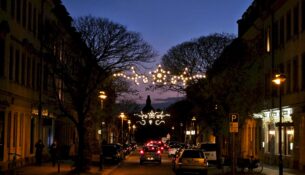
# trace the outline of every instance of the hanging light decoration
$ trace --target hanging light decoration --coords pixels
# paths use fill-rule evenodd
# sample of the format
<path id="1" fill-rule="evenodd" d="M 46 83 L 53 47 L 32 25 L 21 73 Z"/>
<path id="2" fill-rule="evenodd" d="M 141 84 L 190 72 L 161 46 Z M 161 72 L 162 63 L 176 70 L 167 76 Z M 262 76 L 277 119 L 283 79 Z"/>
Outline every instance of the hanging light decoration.
<path id="1" fill-rule="evenodd" d="M 134 115 L 139 117 L 140 119 L 140 120 L 136 122 L 144 126 L 145 125 L 149 124 L 150 125 L 159 125 L 163 123 L 165 123 L 164 117 L 165 118 L 170 116 L 170 114 L 167 114 L 162 111 L 161 112 L 157 112 L 151 111 L 147 113 L 143 113 L 142 110 L 140 114 L 134 114 Z"/>
<path id="2" fill-rule="evenodd" d="M 133 67 L 131 67 L 131 73 L 130 75 L 123 73 L 116 73 L 112 75 L 115 77 L 122 77 L 129 80 L 134 81 L 135 84 L 139 85 L 141 80 L 142 80 L 143 83 L 147 83 L 148 82 L 148 78 L 144 75 L 143 75 L 136 73 L 135 68 Z"/>
<path id="3" fill-rule="evenodd" d="M 161 65 L 159 64 L 156 70 L 152 72 L 150 72 L 148 73 L 152 75 L 152 84 L 161 84 L 166 85 L 168 81 L 169 75 L 170 77 L 170 72 L 168 71 L 164 71 L 166 70 L 162 69 Z"/>
<path id="4" fill-rule="evenodd" d="M 164 70 L 161 66 L 162 65 L 158 65 L 157 69 L 152 72 L 149 72 L 150 76 L 149 77 L 147 76 L 136 73 L 135 68 L 131 66 L 131 73 L 132 74 L 128 75 L 124 73 L 117 73 L 112 76 L 117 77 L 122 77 L 126 79 L 134 81 L 135 84 L 139 85 L 141 83 L 139 82 L 148 83 L 150 80 L 153 85 L 166 85 L 170 84 L 172 85 L 181 84 L 184 86 L 186 86 L 189 80 L 196 80 L 204 78 L 206 78 L 205 74 L 199 74 L 191 75 L 186 67 L 181 75 L 171 75 L 169 71 Z"/>

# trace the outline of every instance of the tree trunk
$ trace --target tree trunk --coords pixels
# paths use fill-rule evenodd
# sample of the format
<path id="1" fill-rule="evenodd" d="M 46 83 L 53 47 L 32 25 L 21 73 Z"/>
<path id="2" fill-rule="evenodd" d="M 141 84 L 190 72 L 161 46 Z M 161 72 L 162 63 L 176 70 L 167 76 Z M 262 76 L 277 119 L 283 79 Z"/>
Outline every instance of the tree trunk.
<path id="1" fill-rule="evenodd" d="M 78 172 L 82 172 L 87 170 L 87 166 L 85 159 L 84 150 L 86 149 L 85 142 L 85 136 L 86 130 L 83 122 L 80 122 L 77 127 L 78 135 L 79 139 L 78 144 L 78 154 L 76 162 L 76 171 Z"/>

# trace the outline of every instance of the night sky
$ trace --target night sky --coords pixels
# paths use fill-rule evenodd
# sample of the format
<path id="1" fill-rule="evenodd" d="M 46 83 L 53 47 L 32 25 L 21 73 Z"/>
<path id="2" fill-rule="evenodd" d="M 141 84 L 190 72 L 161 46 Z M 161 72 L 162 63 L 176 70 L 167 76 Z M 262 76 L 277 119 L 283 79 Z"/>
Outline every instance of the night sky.
<path id="1" fill-rule="evenodd" d="M 119 23 L 127 27 L 129 31 L 139 32 L 146 41 L 151 44 L 158 53 L 160 58 L 172 47 L 183 42 L 196 38 L 214 33 L 231 33 L 237 35 L 237 21 L 251 4 L 253 0 L 61 0 L 72 18 L 81 16 L 92 15 L 92 16 L 108 18 L 114 22 Z M 131 97 L 141 103 L 145 103 L 146 95 L 151 95 L 152 103 L 161 103 L 166 101 L 170 98 L 174 98 L 182 95 L 174 92 L 150 92 L 144 91 L 144 86 L 137 88 L 142 91 L 142 100 L 138 100 L 140 97 Z M 158 58 L 155 64 L 151 65 L 152 69 L 161 61 Z"/>

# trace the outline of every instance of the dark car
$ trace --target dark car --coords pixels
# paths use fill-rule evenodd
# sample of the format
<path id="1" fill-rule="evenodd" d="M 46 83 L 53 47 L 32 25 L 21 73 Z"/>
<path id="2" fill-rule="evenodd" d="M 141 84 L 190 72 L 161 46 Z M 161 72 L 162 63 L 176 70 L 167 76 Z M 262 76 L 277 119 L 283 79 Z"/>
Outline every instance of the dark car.
<path id="1" fill-rule="evenodd" d="M 145 162 L 156 162 L 160 164 L 161 164 L 161 151 L 158 147 L 152 146 L 145 146 L 147 147 L 143 147 L 143 148 L 140 152 L 140 164 L 143 164 Z"/>
<path id="2" fill-rule="evenodd" d="M 111 162 L 118 163 L 123 159 L 122 154 L 122 149 L 120 145 L 116 144 L 104 144 L 106 145 L 102 145 L 102 150 L 103 160 L 106 162 Z"/>

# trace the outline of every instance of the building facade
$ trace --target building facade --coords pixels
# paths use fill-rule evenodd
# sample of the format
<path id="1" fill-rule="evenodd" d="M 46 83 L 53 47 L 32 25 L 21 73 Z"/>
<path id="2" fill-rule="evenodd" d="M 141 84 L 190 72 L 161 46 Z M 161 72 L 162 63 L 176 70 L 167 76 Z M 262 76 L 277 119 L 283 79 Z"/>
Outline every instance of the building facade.
<path id="1" fill-rule="evenodd" d="M 55 137 L 55 124 L 58 117 L 56 109 L 53 104 L 49 104 L 50 86 L 50 79 L 48 73 L 48 64 L 42 53 L 46 52 L 44 45 L 44 24 L 48 21 L 55 21 L 57 25 L 60 25 L 58 16 L 54 15 L 54 9 L 58 8 L 62 6 L 60 1 L 44 0 L 0 0 L 0 165 L 2 169 L 6 169 L 10 160 L 12 160 L 12 153 L 18 154 L 18 161 L 20 165 L 26 163 L 33 163 L 33 158 L 35 154 L 35 143 L 41 138 L 45 146 L 45 154 L 49 153 L 47 147 L 51 145 Z M 68 144 L 68 138 L 76 134 L 63 128 L 59 138 Z"/>
<path id="2" fill-rule="evenodd" d="M 305 92 L 305 1 L 301 0 L 254 0 L 250 7 L 246 11 L 238 22 L 239 32 L 238 37 L 249 43 L 258 43 L 263 50 L 257 58 L 262 61 L 265 77 L 262 81 L 264 84 L 264 106 L 259 113 L 254 114 L 254 118 L 258 119 L 263 122 L 259 125 L 249 123 L 246 125 L 254 127 L 254 137 L 259 139 L 255 145 L 261 153 L 261 159 L 270 164 L 278 164 L 279 144 L 282 144 L 283 152 L 282 150 L 284 167 L 295 168 L 305 170 L 305 159 L 303 155 L 305 154 Z M 286 82 L 282 84 L 282 123 L 282 142 L 279 143 L 279 93 L 278 87 L 272 85 L 272 78 L 277 73 L 284 73 L 286 76 Z M 249 143 L 249 137 L 245 137 L 246 143 Z M 246 147 L 244 151 L 249 151 L 250 147 Z"/>

